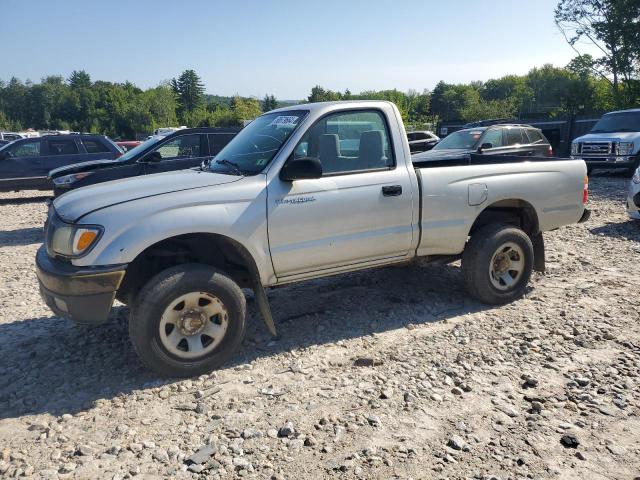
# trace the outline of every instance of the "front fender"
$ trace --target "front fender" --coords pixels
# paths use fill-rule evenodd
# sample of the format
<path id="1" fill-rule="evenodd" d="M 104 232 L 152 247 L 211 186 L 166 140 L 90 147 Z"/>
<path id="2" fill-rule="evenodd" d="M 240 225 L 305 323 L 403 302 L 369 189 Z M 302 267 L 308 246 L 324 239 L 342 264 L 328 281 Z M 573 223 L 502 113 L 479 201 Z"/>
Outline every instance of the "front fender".
<path id="1" fill-rule="evenodd" d="M 267 285 L 274 277 L 268 246 L 266 214 L 266 188 L 251 188 L 256 182 L 247 182 L 244 192 L 238 192 L 238 188 L 234 188 L 234 201 L 224 199 L 224 194 L 213 189 L 204 189 L 200 191 L 162 196 L 114 205 L 86 216 L 81 223 L 90 223 L 104 226 L 105 232 L 98 244 L 87 256 L 73 262 L 79 266 L 123 264 L 132 262 L 138 255 L 149 247 L 161 241 L 184 234 L 205 233 L 221 235 L 230 238 L 244 247 L 254 259 L 262 282 Z M 215 200 L 203 200 L 207 193 L 220 193 Z"/>

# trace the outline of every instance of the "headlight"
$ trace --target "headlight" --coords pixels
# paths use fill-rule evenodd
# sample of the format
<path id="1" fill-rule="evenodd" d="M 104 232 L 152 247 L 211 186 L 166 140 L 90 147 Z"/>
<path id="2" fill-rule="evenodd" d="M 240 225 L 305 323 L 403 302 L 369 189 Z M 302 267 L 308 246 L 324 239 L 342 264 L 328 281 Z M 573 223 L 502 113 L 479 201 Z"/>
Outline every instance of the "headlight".
<path id="1" fill-rule="evenodd" d="M 571 146 L 571 155 L 578 155 L 579 153 L 579 143 L 572 143 Z"/>
<path id="2" fill-rule="evenodd" d="M 638 167 L 635 171 L 633 176 L 632 179 L 633 183 L 638 184 L 640 184 L 640 167 Z"/>
<path id="3" fill-rule="evenodd" d="M 48 249 L 51 253 L 68 257 L 78 257 L 88 252 L 97 242 L 102 234 L 103 230 L 102 226 L 92 225 L 73 225 L 62 222 L 58 217 L 48 223 L 47 239 Z"/>
<path id="4" fill-rule="evenodd" d="M 56 178 L 53 179 L 53 183 L 58 186 L 65 185 L 69 185 L 89 176 L 95 172 L 82 172 L 80 173 L 67 175 Z"/>
<path id="5" fill-rule="evenodd" d="M 616 144 L 617 155 L 623 156 L 627 156 L 632 154 L 634 150 L 634 143 L 632 142 L 620 142 Z"/>

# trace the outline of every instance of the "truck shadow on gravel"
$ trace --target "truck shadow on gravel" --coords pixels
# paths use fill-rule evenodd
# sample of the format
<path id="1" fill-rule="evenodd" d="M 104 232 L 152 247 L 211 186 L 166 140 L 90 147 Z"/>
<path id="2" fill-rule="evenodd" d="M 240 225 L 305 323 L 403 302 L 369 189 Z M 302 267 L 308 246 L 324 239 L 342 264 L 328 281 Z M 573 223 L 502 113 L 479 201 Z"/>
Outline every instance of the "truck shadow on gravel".
<path id="1" fill-rule="evenodd" d="M 463 289 L 460 269 L 453 266 L 435 266 L 430 265 L 379 269 L 312 281 L 271 290 L 269 295 L 280 336 L 279 340 L 272 340 L 263 324 L 251 295 L 248 295 L 248 325 L 246 341 L 224 370 L 225 376 L 234 376 L 233 368 L 264 357 L 272 357 L 277 364 L 272 367 L 274 372 L 287 367 L 290 359 L 276 356 L 292 349 L 327 344 L 419 324 L 438 322 L 460 314 L 478 311 L 488 308 L 468 298 Z M 144 369 L 135 355 L 128 340 L 127 307 L 115 308 L 112 320 L 104 325 L 85 329 L 54 317 L 33 318 L 0 325 L 0 419 L 47 413 L 58 416 L 91 408 L 94 402 L 179 381 L 175 379 L 163 379 Z"/>
<path id="2" fill-rule="evenodd" d="M 43 196 L 27 197 L 18 197 L 0 198 L 0 206 L 13 205 L 20 205 L 32 203 L 38 203 L 45 202 L 53 197 L 49 195 L 41 195 Z"/>
<path id="3" fill-rule="evenodd" d="M 25 228 L 14 230 L 4 231 L 0 231 L 0 247 L 29 245 L 43 242 L 44 236 L 43 228 L 39 227 L 31 227 L 29 228 Z"/>
<path id="4" fill-rule="evenodd" d="M 605 225 L 593 228 L 589 230 L 591 234 L 598 235 L 604 235 L 609 237 L 620 238 L 640 242 L 640 221 L 636 220 L 629 220 L 621 223 L 609 223 Z"/>

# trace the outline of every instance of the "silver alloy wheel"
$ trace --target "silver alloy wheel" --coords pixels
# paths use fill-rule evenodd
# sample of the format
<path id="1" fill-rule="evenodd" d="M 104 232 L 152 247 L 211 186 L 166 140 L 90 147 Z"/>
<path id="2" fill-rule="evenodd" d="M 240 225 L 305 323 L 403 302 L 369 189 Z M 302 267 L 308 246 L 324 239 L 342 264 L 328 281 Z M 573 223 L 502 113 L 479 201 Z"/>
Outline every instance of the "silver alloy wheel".
<path id="1" fill-rule="evenodd" d="M 186 359 L 191 359 L 203 356 L 216 348 L 225 336 L 229 322 L 229 315 L 227 309 L 219 298 L 209 293 L 203 292 L 192 292 L 183 295 L 172 301 L 163 313 L 160 324 L 160 338 L 164 347 L 175 356 Z"/>
<path id="2" fill-rule="evenodd" d="M 507 242 L 497 249 L 492 257 L 489 268 L 490 279 L 493 286 L 500 291 L 507 291 L 515 285 L 523 274 L 525 267 L 525 262 L 524 253 L 521 247 L 513 242 Z"/>

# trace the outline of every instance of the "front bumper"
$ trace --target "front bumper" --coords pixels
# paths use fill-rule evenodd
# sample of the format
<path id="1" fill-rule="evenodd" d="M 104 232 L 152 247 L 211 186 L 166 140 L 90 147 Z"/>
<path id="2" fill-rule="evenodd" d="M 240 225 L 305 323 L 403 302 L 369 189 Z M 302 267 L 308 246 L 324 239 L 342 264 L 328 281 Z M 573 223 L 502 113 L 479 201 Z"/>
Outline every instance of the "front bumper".
<path id="1" fill-rule="evenodd" d="M 585 161 L 588 166 L 594 168 L 630 168 L 634 166 L 637 158 L 633 156 L 614 156 L 600 156 L 596 157 L 582 156 L 575 157 Z"/>
<path id="2" fill-rule="evenodd" d="M 36 255 L 36 272 L 40 287 L 41 296 L 49 308 L 58 316 L 69 319 L 80 324 L 96 325 L 104 322 L 108 319 L 115 295 L 125 274 L 126 265 L 116 265 L 96 267 L 79 267 L 50 258 L 47 254 L 45 247 L 41 246 Z"/>

